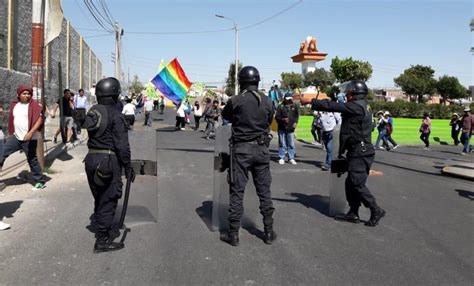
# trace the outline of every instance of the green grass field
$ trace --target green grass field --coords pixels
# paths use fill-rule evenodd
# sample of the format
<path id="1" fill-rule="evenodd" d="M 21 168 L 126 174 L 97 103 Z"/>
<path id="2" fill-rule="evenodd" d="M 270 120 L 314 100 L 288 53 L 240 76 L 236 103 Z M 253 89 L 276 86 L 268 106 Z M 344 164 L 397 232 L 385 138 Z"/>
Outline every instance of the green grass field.
<path id="1" fill-rule="evenodd" d="M 392 137 L 398 144 L 405 145 L 423 145 L 422 141 L 419 138 L 420 134 L 418 130 L 421 124 L 422 119 L 397 118 L 393 118 L 394 124 L 394 130 Z M 432 121 L 432 125 L 431 129 L 430 142 L 434 144 L 440 144 L 435 142 L 433 138 L 438 137 L 441 142 L 446 142 L 451 145 L 454 143 L 451 137 L 451 128 L 449 125 L 449 120 L 443 120 L 437 119 Z M 295 133 L 297 138 L 312 142 L 313 138 L 310 131 L 313 118 L 312 116 L 301 116 Z M 372 141 L 374 144 L 378 134 L 376 129 L 372 134 Z"/>

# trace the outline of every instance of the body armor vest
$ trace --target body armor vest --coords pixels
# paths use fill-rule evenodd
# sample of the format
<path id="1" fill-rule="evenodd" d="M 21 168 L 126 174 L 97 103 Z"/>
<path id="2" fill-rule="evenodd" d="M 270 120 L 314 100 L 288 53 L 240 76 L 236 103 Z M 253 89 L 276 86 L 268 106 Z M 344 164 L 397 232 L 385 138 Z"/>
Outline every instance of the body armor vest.
<path id="1" fill-rule="evenodd" d="M 366 100 L 358 100 L 351 103 L 361 106 L 361 114 L 343 114 L 340 135 L 340 143 L 339 154 L 343 154 L 347 150 L 350 155 L 355 156 L 362 156 L 371 155 L 375 153 L 373 146 L 371 143 L 371 135 L 373 128 L 372 114 Z"/>

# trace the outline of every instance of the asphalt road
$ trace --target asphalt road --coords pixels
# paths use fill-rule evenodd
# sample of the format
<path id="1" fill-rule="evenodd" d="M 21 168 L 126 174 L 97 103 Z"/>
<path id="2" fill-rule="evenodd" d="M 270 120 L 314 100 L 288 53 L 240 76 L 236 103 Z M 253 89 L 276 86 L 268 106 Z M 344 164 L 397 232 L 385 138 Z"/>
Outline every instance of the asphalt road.
<path id="1" fill-rule="evenodd" d="M 378 151 L 373 169 L 384 172 L 383 176 L 369 178 L 369 186 L 387 215 L 376 228 L 334 221 L 328 214 L 329 174 L 317 168 L 324 158 L 324 152 L 315 146 L 297 143 L 297 165 L 277 165 L 276 140 L 272 142 L 272 189 L 275 208 L 275 228 L 279 239 L 272 245 L 265 245 L 259 237 L 262 229 L 250 228 L 240 230 L 240 247 L 232 247 L 219 241 L 219 232 L 211 231 L 214 141 L 205 140 L 202 133 L 191 130 L 175 132 L 170 127 L 174 122 L 174 111 L 167 111 L 166 116 L 154 115 L 153 128 L 137 125 L 132 135 L 132 158 L 158 162 L 158 176 L 138 176 L 132 190 L 126 223 L 132 230 L 126 241 L 126 248 L 115 253 L 92 254 L 94 236 L 86 228 L 94 204 L 87 185 L 82 160 L 87 150 L 85 146 L 79 146 L 58 158 L 53 164 L 48 187 L 40 192 L 34 192 L 20 180 L 10 179 L 15 182 L 0 193 L 0 212 L 13 227 L 9 230 L 0 232 L 0 285 L 207 285 L 245 285 L 249 284 L 288 285 L 472 285 L 474 281 L 473 203 L 474 193 L 471 181 L 441 176 L 439 166 L 457 160 L 473 162 L 473 156 L 458 156 L 456 147 L 435 146 L 428 152 L 422 150 L 421 146 L 403 147 L 393 152 Z M 362 212 L 363 218 L 368 218 L 368 212 Z"/>

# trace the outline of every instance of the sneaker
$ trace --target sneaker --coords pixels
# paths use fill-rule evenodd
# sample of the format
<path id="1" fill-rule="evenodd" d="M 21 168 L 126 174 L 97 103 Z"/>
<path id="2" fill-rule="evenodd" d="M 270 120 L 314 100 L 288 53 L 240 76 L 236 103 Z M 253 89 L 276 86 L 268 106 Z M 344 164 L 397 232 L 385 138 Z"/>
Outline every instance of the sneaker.
<path id="1" fill-rule="evenodd" d="M 2 221 L 0 221 L 0 230 L 5 230 L 10 228 L 10 225 L 5 223 Z"/>
<path id="2" fill-rule="evenodd" d="M 384 150 L 385 150 L 385 147 L 381 146 L 378 146 L 379 149 Z"/>
<path id="3" fill-rule="evenodd" d="M 39 182 L 37 183 L 36 183 L 32 189 L 32 191 L 36 191 L 41 190 L 47 187 L 44 185 L 46 184 Z"/>
<path id="4" fill-rule="evenodd" d="M 424 147 L 423 150 L 430 151 L 429 147 Z"/>
<path id="5" fill-rule="evenodd" d="M 321 168 L 322 171 L 328 171 L 329 168 L 325 165 L 322 165 Z"/>
<path id="6" fill-rule="evenodd" d="M 183 128 L 180 128 L 181 131 L 185 131 L 187 129 Z"/>
<path id="7" fill-rule="evenodd" d="M 312 144 L 316 146 L 320 146 L 321 144 L 318 142 L 314 141 Z"/>
<path id="8" fill-rule="evenodd" d="M 284 159 L 279 159 L 278 163 L 281 165 L 285 164 L 285 163 Z"/>
<path id="9" fill-rule="evenodd" d="M 393 148 L 393 150 L 397 149 L 399 146 L 400 145 L 395 145 Z"/>
<path id="10" fill-rule="evenodd" d="M 296 165 L 298 163 L 293 159 L 289 160 L 289 161 L 292 165 Z"/>

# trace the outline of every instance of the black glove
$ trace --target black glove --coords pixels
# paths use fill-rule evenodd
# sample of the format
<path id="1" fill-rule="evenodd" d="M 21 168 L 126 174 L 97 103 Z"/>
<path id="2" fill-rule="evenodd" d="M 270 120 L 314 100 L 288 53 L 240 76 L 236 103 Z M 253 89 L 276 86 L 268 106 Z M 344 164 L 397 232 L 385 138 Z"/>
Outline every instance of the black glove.
<path id="1" fill-rule="evenodd" d="M 126 169 L 126 175 L 127 179 L 131 181 L 133 183 L 135 179 L 135 174 L 134 170 L 131 166 Z"/>

